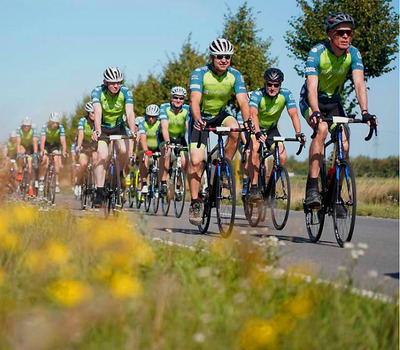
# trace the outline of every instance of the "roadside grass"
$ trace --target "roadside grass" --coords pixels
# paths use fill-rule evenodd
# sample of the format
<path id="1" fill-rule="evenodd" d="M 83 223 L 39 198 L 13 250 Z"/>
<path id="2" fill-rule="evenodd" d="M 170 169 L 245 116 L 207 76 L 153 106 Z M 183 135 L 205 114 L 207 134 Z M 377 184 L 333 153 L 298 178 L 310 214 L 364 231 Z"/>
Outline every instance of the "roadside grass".
<path id="1" fill-rule="evenodd" d="M 312 266 L 298 265 L 284 271 L 279 268 L 279 243 L 276 238 L 264 238 L 256 242 L 246 235 L 240 234 L 228 240 L 217 239 L 210 244 L 201 241 L 191 249 L 170 245 L 143 237 L 139 232 L 146 229 L 143 218 L 138 215 L 133 226 L 122 214 L 117 220 L 105 220 L 96 216 L 77 217 L 66 210 L 40 211 L 35 207 L 18 204 L 4 204 L 0 213 L 0 348 L 35 349 L 276 349 L 398 349 L 399 335 L 398 304 L 355 295 L 348 290 L 353 287 L 351 273 L 356 264 L 349 251 L 348 268 L 339 281 L 344 287 L 338 288 L 314 281 Z M 308 283 L 298 274 L 312 276 Z"/>

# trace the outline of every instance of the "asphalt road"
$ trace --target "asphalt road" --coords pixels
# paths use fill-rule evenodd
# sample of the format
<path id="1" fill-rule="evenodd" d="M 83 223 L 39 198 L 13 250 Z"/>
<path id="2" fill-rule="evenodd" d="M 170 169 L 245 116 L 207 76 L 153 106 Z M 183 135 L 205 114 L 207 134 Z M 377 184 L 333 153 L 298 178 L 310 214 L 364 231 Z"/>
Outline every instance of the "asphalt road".
<path id="1" fill-rule="evenodd" d="M 266 221 L 255 228 L 250 227 L 244 217 L 243 209 L 238 206 L 235 222 L 236 234 L 248 234 L 254 239 L 270 236 L 275 236 L 279 241 L 284 243 L 280 249 L 281 264 L 283 268 L 305 264 L 311 268 L 314 273 L 325 280 L 335 280 L 343 266 L 349 269 L 352 265 L 351 249 L 343 249 L 338 246 L 333 231 L 333 225 L 331 217 L 326 217 L 324 229 L 320 242 L 316 244 L 310 242 L 305 226 L 303 212 L 291 211 L 287 225 L 282 231 L 275 230 L 268 212 Z M 392 296 L 398 296 L 399 288 L 399 220 L 364 217 L 357 217 L 354 235 L 352 241 L 356 250 L 359 250 L 358 244 L 363 243 L 368 245 L 364 255 L 359 257 L 353 269 L 353 275 L 356 287 L 373 291 L 377 291 Z M 141 220 L 145 235 L 156 237 L 187 245 L 195 244 L 200 238 L 209 241 L 224 238 L 220 237 L 215 217 L 213 215 L 208 234 L 204 235 L 198 234 L 197 228 L 188 222 L 188 203 L 186 203 L 183 215 L 180 219 L 175 218 L 171 207 L 168 217 L 163 216 L 160 209 L 156 215 L 149 213 L 143 217 L 135 215 L 139 212 L 144 213 L 143 209 L 127 209 L 126 211 L 133 221 Z M 59 196 L 56 202 L 65 204 L 77 212 L 80 204 L 70 196 Z"/>

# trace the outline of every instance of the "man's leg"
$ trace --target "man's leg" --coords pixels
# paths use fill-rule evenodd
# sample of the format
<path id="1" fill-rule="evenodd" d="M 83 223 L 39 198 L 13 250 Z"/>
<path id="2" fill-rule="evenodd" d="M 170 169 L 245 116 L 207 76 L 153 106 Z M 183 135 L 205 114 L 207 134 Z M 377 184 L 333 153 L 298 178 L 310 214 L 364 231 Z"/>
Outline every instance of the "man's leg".
<path id="1" fill-rule="evenodd" d="M 189 221 L 193 224 L 198 226 L 201 222 L 202 218 L 201 203 L 198 197 L 200 186 L 202 171 L 202 164 L 204 157 L 204 144 L 199 149 L 195 146 L 190 148 L 190 156 L 189 177 L 189 181 L 191 196 L 191 204 L 189 210 Z"/>

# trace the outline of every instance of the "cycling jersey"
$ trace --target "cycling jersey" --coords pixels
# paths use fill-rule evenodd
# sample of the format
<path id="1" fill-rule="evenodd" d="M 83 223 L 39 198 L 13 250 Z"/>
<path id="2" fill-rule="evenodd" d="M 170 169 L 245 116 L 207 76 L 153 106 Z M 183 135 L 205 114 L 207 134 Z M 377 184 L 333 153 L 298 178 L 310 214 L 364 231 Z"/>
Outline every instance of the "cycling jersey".
<path id="1" fill-rule="evenodd" d="M 153 150 L 157 149 L 158 147 L 158 142 L 157 138 L 159 131 L 160 126 L 160 122 L 158 118 L 156 122 L 152 123 L 154 124 L 149 124 L 144 118 L 139 124 L 139 134 L 145 134 L 146 136 L 146 141 L 148 149 Z"/>
<path id="2" fill-rule="evenodd" d="M 349 72 L 357 69 L 364 70 L 364 68 L 360 52 L 354 46 L 350 46 L 339 58 L 332 51 L 329 41 L 321 44 L 314 46 L 311 50 L 308 55 L 305 73 L 305 77 L 316 75 L 318 76 L 318 98 L 326 98 L 333 99 L 337 101 L 341 100 L 340 94 Z M 307 89 L 306 83 L 303 88 Z"/>
<path id="3" fill-rule="evenodd" d="M 21 127 L 17 129 L 17 138 L 19 138 L 22 146 L 26 149 L 33 145 L 33 138 L 38 138 L 38 136 L 36 128 L 32 127 L 31 127 L 29 131 L 25 132 L 23 128 L 24 127 Z"/>
<path id="4" fill-rule="evenodd" d="M 92 102 L 93 104 L 100 103 L 102 108 L 102 121 L 101 126 L 108 129 L 115 128 L 125 123 L 123 118 L 125 111 L 125 105 L 134 103 L 132 90 L 125 86 L 121 86 L 120 90 L 113 98 L 110 94 L 108 88 L 104 85 L 102 85 L 97 87 L 92 91 L 91 96 Z"/>
<path id="5" fill-rule="evenodd" d="M 261 88 L 252 92 L 250 96 L 250 107 L 254 107 L 258 110 L 258 114 L 259 124 L 262 129 L 267 130 L 277 126 L 279 120 L 281 116 L 283 110 L 286 106 L 287 110 L 292 108 L 296 108 L 296 103 L 294 99 L 293 95 L 289 90 L 285 88 L 281 88 L 278 94 L 274 97 L 269 97 L 266 93 L 265 88 Z"/>
<path id="6" fill-rule="evenodd" d="M 171 103 L 165 103 L 161 105 L 160 110 L 159 121 L 167 120 L 169 124 L 168 128 L 169 134 L 171 138 L 176 138 L 184 136 L 186 131 L 185 123 L 189 121 L 190 117 L 190 109 L 188 105 L 184 104 L 181 108 L 177 115 L 175 114 L 173 109 Z"/>
<path id="7" fill-rule="evenodd" d="M 7 147 L 8 151 L 7 156 L 11 159 L 15 159 L 17 156 L 17 143 L 15 142 L 8 141 L 7 143 Z"/>
<path id="8" fill-rule="evenodd" d="M 89 121 L 89 117 L 87 116 L 81 117 L 78 123 L 78 131 L 81 130 L 83 130 L 84 134 L 83 142 L 90 143 L 92 143 L 93 142 L 92 137 L 92 135 L 94 127 L 94 122 Z"/>
<path id="9" fill-rule="evenodd" d="M 45 139 L 46 144 L 51 145 L 59 145 L 60 143 L 60 138 L 61 136 L 65 136 L 65 131 L 64 127 L 60 124 L 59 124 L 58 128 L 54 130 L 50 128 L 49 128 L 47 124 L 46 124 L 42 127 L 41 136 L 46 136 L 46 141 Z"/>
<path id="10" fill-rule="evenodd" d="M 202 97 L 200 107 L 202 118 L 206 120 L 212 119 L 225 109 L 228 102 L 231 98 L 233 94 L 246 93 L 246 90 L 243 78 L 240 72 L 230 66 L 222 76 L 218 76 L 212 69 L 212 64 L 207 64 L 209 65 L 199 67 L 192 72 L 190 80 L 190 91 L 198 91 L 202 93 Z"/>

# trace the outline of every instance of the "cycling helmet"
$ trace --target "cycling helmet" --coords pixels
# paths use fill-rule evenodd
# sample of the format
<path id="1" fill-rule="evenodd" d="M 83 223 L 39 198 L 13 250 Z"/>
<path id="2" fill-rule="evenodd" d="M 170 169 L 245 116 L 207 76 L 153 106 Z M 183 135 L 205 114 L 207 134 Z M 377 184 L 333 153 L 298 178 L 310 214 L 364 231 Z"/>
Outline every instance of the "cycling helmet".
<path id="1" fill-rule="evenodd" d="M 138 126 L 143 119 L 146 119 L 144 117 L 140 116 L 138 117 L 136 117 L 135 120 L 135 125 L 137 125 Z"/>
<path id="2" fill-rule="evenodd" d="M 186 97 L 187 93 L 186 89 L 180 86 L 176 86 L 172 88 L 170 92 L 171 92 L 171 95 L 182 96 Z"/>
<path id="3" fill-rule="evenodd" d="M 355 25 L 353 18 L 349 15 L 343 12 L 337 12 L 329 15 L 325 22 L 325 26 L 326 32 L 327 32 L 332 29 L 338 25 L 342 23 L 349 23 L 352 27 L 352 29 Z"/>
<path id="4" fill-rule="evenodd" d="M 22 126 L 30 126 L 32 125 L 32 121 L 30 117 L 27 117 L 23 118 L 22 122 Z"/>
<path id="5" fill-rule="evenodd" d="M 12 130 L 10 133 L 9 137 L 12 138 L 16 138 L 17 136 L 17 134 L 15 130 Z"/>
<path id="6" fill-rule="evenodd" d="M 85 104 L 85 111 L 89 113 L 90 113 L 94 112 L 94 108 L 93 107 L 92 102 L 89 102 Z"/>
<path id="7" fill-rule="evenodd" d="M 160 111 L 159 107 L 155 104 L 150 104 L 146 109 L 146 116 L 158 116 Z"/>
<path id="8" fill-rule="evenodd" d="M 103 74 L 104 80 L 107 82 L 120 82 L 124 79 L 123 74 L 119 68 L 115 67 L 110 67 L 106 69 Z"/>
<path id="9" fill-rule="evenodd" d="M 58 113 L 56 112 L 52 112 L 49 117 L 49 121 L 51 122 L 60 123 L 61 118 L 60 117 Z"/>
<path id="10" fill-rule="evenodd" d="M 222 38 L 217 38 L 210 43 L 209 48 L 210 55 L 233 55 L 234 51 L 232 44 L 226 39 Z"/>
<path id="11" fill-rule="evenodd" d="M 282 71 L 276 68 L 268 68 L 264 73 L 264 80 L 267 81 L 272 81 L 283 82 L 284 80 L 284 75 Z"/>

